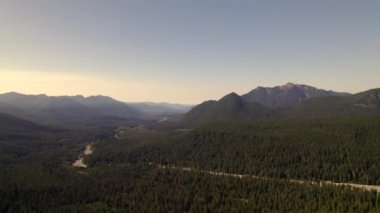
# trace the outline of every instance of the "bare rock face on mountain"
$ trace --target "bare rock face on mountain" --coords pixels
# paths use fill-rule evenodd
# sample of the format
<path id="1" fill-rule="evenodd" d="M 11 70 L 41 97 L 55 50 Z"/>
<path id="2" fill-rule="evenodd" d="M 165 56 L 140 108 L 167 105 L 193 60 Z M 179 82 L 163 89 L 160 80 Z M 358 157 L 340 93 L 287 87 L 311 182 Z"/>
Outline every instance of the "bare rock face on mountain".
<path id="1" fill-rule="evenodd" d="M 314 97 L 335 96 L 342 96 L 349 95 L 346 93 L 341 93 L 333 91 L 329 91 L 315 88 L 310 86 L 290 83 L 281 86 L 277 86 L 272 88 L 268 87 L 259 87 L 242 96 L 243 99 L 250 102 L 256 102 L 271 108 L 288 107 L 293 106 L 299 103 Z"/>

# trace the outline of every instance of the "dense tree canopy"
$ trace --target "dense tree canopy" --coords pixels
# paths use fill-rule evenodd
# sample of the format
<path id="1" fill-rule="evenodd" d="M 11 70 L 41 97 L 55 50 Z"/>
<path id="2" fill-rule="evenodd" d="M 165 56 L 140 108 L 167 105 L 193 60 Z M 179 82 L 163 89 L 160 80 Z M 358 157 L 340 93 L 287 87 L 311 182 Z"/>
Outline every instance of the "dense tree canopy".
<path id="1" fill-rule="evenodd" d="M 195 212 L 371 212 L 380 212 L 380 197 L 376 192 L 326 185 L 303 184 L 285 181 L 289 179 L 314 180 L 327 180 L 368 184 L 380 184 L 380 126 L 379 117 L 358 118 L 287 120 L 211 124 L 189 132 L 164 129 L 149 129 L 127 132 L 131 134 L 118 140 L 112 137 L 114 132 L 92 130 L 31 132 L 25 134 L 23 138 L 12 137 L 9 131 L 0 139 L 0 212 Z M 71 164 L 83 150 L 84 146 L 89 143 L 93 143 L 94 153 L 84 160 L 90 166 L 86 169 L 73 168 Z M 256 175 L 269 178 L 239 178 L 210 175 L 200 170 L 207 170 Z M 179 169 L 161 169 L 155 166 L 159 163 L 165 165 L 172 165 L 196 168 L 192 172 Z"/>

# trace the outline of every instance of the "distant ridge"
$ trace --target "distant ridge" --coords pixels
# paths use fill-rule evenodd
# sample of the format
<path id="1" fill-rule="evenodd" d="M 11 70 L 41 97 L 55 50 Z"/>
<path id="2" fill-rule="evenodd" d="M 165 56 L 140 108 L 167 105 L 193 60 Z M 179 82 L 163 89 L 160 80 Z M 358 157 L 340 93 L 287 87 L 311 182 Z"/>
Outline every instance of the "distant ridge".
<path id="1" fill-rule="evenodd" d="M 218 101 L 207 101 L 195 107 L 189 112 L 185 114 L 182 120 L 185 124 L 192 126 L 198 126 L 206 123 L 252 120 L 262 119 L 301 118 L 324 117 L 355 116 L 363 116 L 380 115 L 380 89 L 374 89 L 352 95 L 347 93 L 341 93 L 319 89 L 309 86 L 289 83 L 285 85 L 272 88 L 259 87 L 247 94 L 242 96 L 232 93 L 227 95 Z"/>
<path id="2" fill-rule="evenodd" d="M 103 118 L 126 119 L 136 118 L 140 115 L 124 103 L 105 96 L 96 96 L 84 97 L 79 95 L 77 96 L 58 96 L 36 95 L 26 95 L 12 92 L 0 95 L 0 112 L 4 113 L 35 122 L 45 124 L 79 123 L 97 121 L 102 122 Z"/>
<path id="3" fill-rule="evenodd" d="M 112 123 L 117 125 L 129 122 L 148 120 L 160 120 L 164 118 L 176 119 L 193 107 L 189 105 L 162 103 L 125 103 L 106 96 L 101 95 L 85 97 L 81 95 L 71 96 L 48 96 L 44 94 L 36 95 L 27 95 L 14 92 L 8 92 L 10 93 L 0 94 L 0 113 L 4 113 L 42 124 L 82 124 L 90 125 L 97 124 L 106 125 Z"/>
<path id="4" fill-rule="evenodd" d="M 347 93 L 342 93 L 329 90 L 329 91 L 321 89 L 306 85 L 290 83 L 280 86 L 272 87 L 258 87 L 246 94 L 242 95 L 245 100 L 251 102 L 256 102 L 271 108 L 288 107 L 293 106 L 314 97 L 335 96 L 343 96 L 350 95 Z"/>

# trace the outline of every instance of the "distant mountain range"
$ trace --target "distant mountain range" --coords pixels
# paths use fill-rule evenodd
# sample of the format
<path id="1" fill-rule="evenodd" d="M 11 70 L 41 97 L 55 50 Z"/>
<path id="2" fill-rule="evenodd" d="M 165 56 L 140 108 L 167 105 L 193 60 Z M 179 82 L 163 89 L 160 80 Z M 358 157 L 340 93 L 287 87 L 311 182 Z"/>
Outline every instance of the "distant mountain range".
<path id="1" fill-rule="evenodd" d="M 46 124 L 52 124 L 70 123 L 85 122 L 108 117 L 120 118 L 127 119 L 134 118 L 138 116 L 136 112 L 125 104 L 108 97 L 102 96 L 93 96 L 86 98 L 82 96 L 66 96 L 52 97 L 44 95 L 25 95 L 12 92 L 0 95 L 0 112 L 5 113 L 36 122 Z"/>
<path id="2" fill-rule="evenodd" d="M 121 123 L 126 121 L 142 119 L 159 119 L 165 116 L 179 114 L 186 112 L 190 107 L 185 105 L 182 109 L 180 105 L 144 103 L 138 104 L 127 104 L 105 96 L 92 96 L 88 97 L 78 96 L 56 96 L 58 97 L 43 95 L 26 95 L 13 92 L 0 95 L 0 113 L 4 113 L 42 124 L 100 124 Z"/>
<path id="3" fill-rule="evenodd" d="M 268 87 L 259 87 L 242 96 L 243 99 L 250 102 L 256 102 L 268 107 L 274 108 L 283 107 L 289 107 L 305 101 L 311 98 L 317 97 L 332 96 L 344 96 L 351 95 L 348 93 L 342 93 L 329 90 L 328 91 L 305 85 L 289 83 L 282 86 L 277 86 L 272 88 Z"/>
<path id="4" fill-rule="evenodd" d="M 218 101 L 207 101 L 195 107 L 189 112 L 185 114 L 182 120 L 183 123 L 194 126 L 219 121 L 226 121 L 249 120 L 274 118 L 311 117 L 351 116 L 356 116 L 380 114 L 380 89 L 375 89 L 353 95 L 346 93 L 341 93 L 323 90 L 308 86 L 288 83 L 286 85 L 270 88 L 259 87 L 247 94 L 240 96 L 234 93 L 227 95 Z"/>
<path id="5" fill-rule="evenodd" d="M 380 114 L 380 89 L 375 89 L 356 94 L 343 93 L 319 89 L 305 85 L 288 83 L 288 84 L 271 88 L 259 87 L 246 94 L 240 96 L 235 93 L 229 94 L 217 101 L 207 101 L 197 106 L 161 103 L 124 103 L 105 96 L 93 96 L 89 97 L 77 96 L 62 96 L 54 97 L 43 95 L 25 95 L 13 92 L 0 95 L 0 112 L 39 124 L 72 125 L 102 125 L 115 126 L 128 122 L 138 122 L 150 120 L 155 121 L 171 119 L 172 121 L 180 120 L 182 124 L 194 126 L 212 122 L 283 118 L 301 117 L 352 116 Z M 0 122 L 8 117 L 0 115 Z"/>

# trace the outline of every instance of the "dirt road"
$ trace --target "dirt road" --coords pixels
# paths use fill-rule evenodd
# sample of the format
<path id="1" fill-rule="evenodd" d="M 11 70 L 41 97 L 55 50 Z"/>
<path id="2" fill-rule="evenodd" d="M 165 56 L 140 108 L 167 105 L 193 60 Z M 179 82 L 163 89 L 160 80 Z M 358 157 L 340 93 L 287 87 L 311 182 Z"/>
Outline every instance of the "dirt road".
<path id="1" fill-rule="evenodd" d="M 375 191 L 379 193 L 380 193 L 380 186 L 378 185 L 367 185 L 363 184 L 347 183 L 343 183 L 328 181 L 318 181 L 320 182 L 314 181 L 303 180 L 285 179 L 279 179 L 277 180 L 282 180 L 294 183 L 303 184 L 309 184 L 322 186 L 324 185 L 343 186 L 347 186 L 358 189 L 369 191 Z M 269 178 L 256 176 L 252 175 L 242 174 L 228 173 L 212 171 L 203 170 L 199 170 L 192 168 L 188 167 L 168 166 L 157 164 L 157 168 L 161 169 L 178 170 L 189 172 L 191 172 L 191 171 L 204 173 L 215 176 L 223 176 L 227 177 L 240 178 L 240 179 L 245 178 L 262 179 L 266 180 L 273 179 L 277 179 L 275 178 Z"/>

